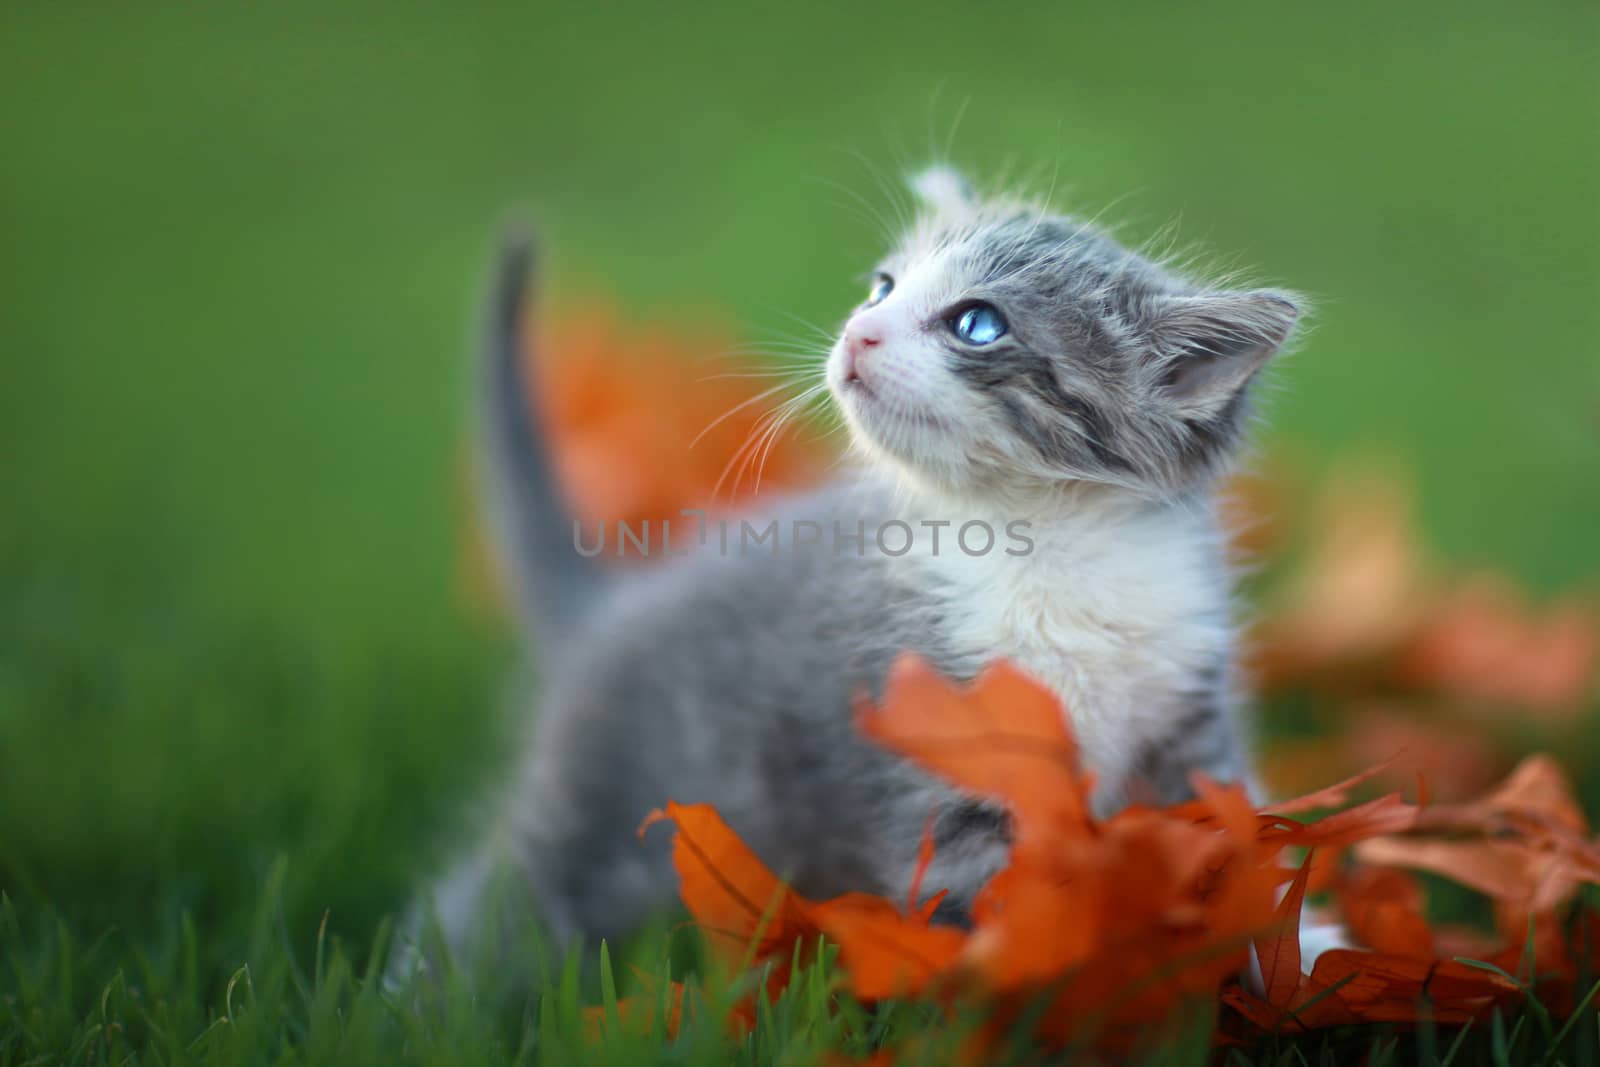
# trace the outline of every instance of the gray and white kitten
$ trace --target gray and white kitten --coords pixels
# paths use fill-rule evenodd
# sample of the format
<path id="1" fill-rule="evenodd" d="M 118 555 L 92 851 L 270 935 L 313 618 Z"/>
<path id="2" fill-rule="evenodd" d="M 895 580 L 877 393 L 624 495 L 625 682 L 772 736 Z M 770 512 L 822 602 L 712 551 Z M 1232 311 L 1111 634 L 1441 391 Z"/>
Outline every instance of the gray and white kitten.
<path id="1" fill-rule="evenodd" d="M 543 677 L 532 741 L 488 843 L 437 887 L 433 899 L 445 935 L 457 947 L 482 916 L 484 888 L 499 856 L 511 860 L 556 939 L 623 935 L 676 896 L 667 833 L 635 837 L 642 816 L 666 800 L 712 803 L 759 855 L 802 893 L 820 897 L 857 889 L 903 899 L 930 814 L 937 848 L 926 889 L 947 889 L 954 918 L 1005 860 L 1009 837 L 1004 814 L 941 783 L 860 737 L 852 727 L 852 697 L 880 690 L 893 657 L 912 649 L 958 679 L 1003 656 L 1060 694 L 1107 812 L 1133 799 L 1176 801 L 1189 796 L 1191 771 L 1230 781 L 1249 777 L 1237 692 L 1232 582 L 1213 492 L 1241 445 L 1252 382 L 1294 329 L 1298 299 L 1279 290 L 1224 290 L 1191 281 L 1119 245 L 1089 225 L 1018 201 L 976 199 L 956 174 L 938 169 L 915 183 L 926 210 L 879 268 L 868 300 L 852 312 L 826 362 L 826 383 L 847 424 L 861 466 L 832 484 L 774 507 L 772 517 L 868 532 L 864 546 L 827 537 L 815 551 L 707 552 L 617 574 L 579 555 L 536 412 L 526 405 L 519 339 L 531 263 L 526 245 L 512 243 L 501 261 L 488 308 L 484 420 L 489 500 Z M 955 544 L 956 528 L 973 521 L 1025 533 L 1032 549 L 971 553 Z M 916 549 L 897 556 L 879 549 L 870 531 L 894 519 L 920 532 Z"/>

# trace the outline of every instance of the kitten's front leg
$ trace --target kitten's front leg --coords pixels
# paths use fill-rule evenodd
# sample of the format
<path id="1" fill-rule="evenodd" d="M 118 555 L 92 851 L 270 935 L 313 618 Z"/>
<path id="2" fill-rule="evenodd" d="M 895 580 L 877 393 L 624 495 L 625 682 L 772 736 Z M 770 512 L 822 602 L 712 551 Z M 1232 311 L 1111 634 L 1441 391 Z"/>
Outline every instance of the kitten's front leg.
<path id="1" fill-rule="evenodd" d="M 1255 782 L 1247 752 L 1240 737 L 1238 711 L 1219 697 L 1194 701 L 1174 720 L 1173 728 L 1162 741 L 1151 745 L 1135 772 L 1135 791 L 1142 788 L 1154 794 L 1152 801 L 1166 805 L 1180 803 L 1194 797 L 1193 776 L 1197 772 L 1217 782 L 1242 782 L 1257 804 L 1266 798 Z M 1308 912 L 1300 930 L 1302 967 L 1307 973 L 1323 952 L 1352 946 L 1346 930 L 1337 922 L 1317 918 Z M 1260 987 L 1259 965 L 1252 952 L 1250 969 L 1244 978 L 1256 989 Z"/>
<path id="2" fill-rule="evenodd" d="M 985 885 L 1007 864 L 1013 838 L 1009 815 L 1000 806 L 975 798 L 956 795 L 946 802 L 934 817 L 931 830 L 934 853 L 928 868 L 921 876 L 919 903 L 941 892 L 946 894 L 935 913 L 936 921 L 963 926 L 970 925 L 972 904 Z M 917 873 L 914 862 L 903 874 L 901 881 L 909 888 Z"/>
<path id="3" fill-rule="evenodd" d="M 1251 771 L 1249 757 L 1240 735 L 1237 711 L 1223 694 L 1202 692 L 1183 704 L 1160 735 L 1146 742 L 1132 770 L 1126 799 L 1166 806 L 1180 803 L 1194 798 L 1193 777 L 1197 773 L 1219 783 L 1242 782 L 1253 797 L 1258 796 Z"/>

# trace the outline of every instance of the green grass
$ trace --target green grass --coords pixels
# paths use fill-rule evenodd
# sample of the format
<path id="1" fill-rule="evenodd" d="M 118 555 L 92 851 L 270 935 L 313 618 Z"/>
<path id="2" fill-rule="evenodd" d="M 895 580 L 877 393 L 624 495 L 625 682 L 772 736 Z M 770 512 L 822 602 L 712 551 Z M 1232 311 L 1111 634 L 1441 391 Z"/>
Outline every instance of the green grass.
<path id="1" fill-rule="evenodd" d="M 834 1057 L 863 1058 L 879 1048 L 906 1049 L 905 1065 L 949 1063 L 983 1017 L 967 1008 L 947 1018 L 929 1004 L 890 1002 L 868 1008 L 840 992 L 829 949 L 820 963 L 802 966 L 797 944 L 788 986 L 776 1000 L 758 999 L 757 1026 L 749 1032 L 723 1024 L 731 1005 L 762 979 L 684 970 L 683 959 L 700 960 L 692 932 L 656 928 L 616 958 L 604 944 L 592 953 L 555 958 L 531 927 L 501 949 L 519 961 L 520 975 L 490 968 L 445 968 L 438 978 L 386 989 L 381 969 L 391 930 L 382 924 L 369 945 L 347 946 L 323 918 L 303 951 L 281 908 L 286 863 L 271 868 L 233 970 L 210 976 L 199 929 L 187 915 L 160 936 L 136 938 L 114 928 L 88 943 L 78 940 L 64 920 L 28 932 L 11 899 L 0 898 L 0 939 L 16 985 L 0 997 L 0 1064 L 89 1063 L 232 1064 L 736 1064 L 815 1063 Z M 1582 1013 L 1558 1020 L 1537 1004 L 1465 1028 L 1349 1026 L 1296 1037 L 1281 1032 L 1219 1049 L 1211 1043 L 1211 1017 L 1202 1009 L 1116 1060 L 1158 1067 L 1212 1063 L 1274 1065 L 1325 1063 L 1484 1065 L 1600 1062 L 1600 1016 L 1592 1008 L 1596 984 Z M 625 995 L 651 1003 L 654 1019 L 665 1018 L 671 978 L 688 980 L 682 1027 L 670 1042 L 638 1016 L 622 1017 L 617 1003 Z M 1096 1061 L 1088 1047 L 1044 1055 L 1019 1031 L 990 1062 L 1010 1065 Z"/>
<path id="2" fill-rule="evenodd" d="M 850 303 L 879 243 L 852 194 L 882 206 L 877 175 L 922 162 L 946 142 L 977 173 L 1028 172 L 1142 239 L 1176 218 L 1181 236 L 1319 299 L 1318 324 L 1274 399 L 1268 448 L 1318 467 L 1349 448 L 1389 447 L 1417 462 L 1429 532 L 1455 560 L 1505 569 L 1548 591 L 1593 578 L 1600 497 L 1599 269 L 1600 125 L 1593 123 L 1600 17 L 1591 4 L 1106 6 L 1023 11 L 940 2 L 915 5 L 493 7 L 96 5 L 0 6 L 0 716 L 0 887 L 9 897 L 0 976 L 0 1062 L 491 1061 L 546 1040 L 542 1002 L 569 1028 L 566 1000 L 497 1000 L 495 975 L 404 1012 L 361 981 L 383 922 L 444 858 L 471 803 L 502 774 L 513 726 L 497 707 L 512 640 L 466 613 L 455 585 L 466 324 L 493 221 L 515 203 L 537 214 L 552 244 L 555 304 L 603 288 L 640 313 L 686 322 L 724 316 L 758 338 L 794 332 L 788 313 L 828 324 Z M 842 1024 L 809 1002 L 745 1056 L 772 1063 L 836 1044 Z M 711 1063 L 723 1054 L 639 1046 L 653 1056 Z"/>

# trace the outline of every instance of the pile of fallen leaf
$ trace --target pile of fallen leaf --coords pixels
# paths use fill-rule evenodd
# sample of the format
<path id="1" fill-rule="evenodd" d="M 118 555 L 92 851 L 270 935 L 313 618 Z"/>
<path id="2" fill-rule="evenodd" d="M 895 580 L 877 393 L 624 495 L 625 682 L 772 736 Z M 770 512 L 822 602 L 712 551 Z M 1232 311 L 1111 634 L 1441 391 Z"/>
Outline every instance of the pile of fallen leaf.
<path id="1" fill-rule="evenodd" d="M 709 807 L 669 804 L 646 821 L 675 823 L 674 857 L 685 903 L 727 967 L 766 977 L 731 1011 L 730 1025 L 754 1026 L 757 997 L 782 992 L 796 951 L 832 945 L 843 984 L 858 999 L 921 998 L 952 1012 L 979 1007 L 985 1023 L 965 1040 L 975 1060 L 1020 1028 L 1048 1046 L 1124 1050 L 1206 1012 L 1220 1042 L 1360 1022 L 1462 1022 L 1529 997 L 1552 1013 L 1572 1013 L 1591 995 L 1600 921 L 1581 888 L 1600 882 L 1600 849 L 1557 761 L 1527 752 L 1527 732 L 1562 751 L 1577 751 L 1595 705 L 1600 633 L 1595 597 L 1573 596 L 1539 607 L 1501 575 L 1454 573 L 1431 559 L 1418 533 L 1406 477 L 1370 465 L 1331 476 L 1308 506 L 1291 505 L 1288 480 L 1252 478 L 1236 482 L 1238 545 L 1257 561 L 1292 560 L 1268 582 L 1250 664 L 1260 691 L 1315 723 L 1314 740 L 1268 742 L 1265 775 L 1277 791 L 1310 793 L 1259 808 L 1237 787 L 1197 781 L 1198 800 L 1167 810 L 1137 807 L 1097 820 L 1064 709 L 1020 672 L 1000 663 L 963 689 L 912 658 L 898 664 L 881 706 L 862 705 L 857 718 L 866 735 L 955 785 L 1006 806 L 1015 836 L 1009 864 L 972 903 L 970 929 L 933 923 L 940 886 L 918 886 L 903 902 L 857 894 L 815 902 L 791 892 Z M 679 507 L 739 507 L 757 488 L 744 472 L 758 459 L 767 488 L 803 485 L 819 477 L 826 459 L 791 436 L 772 437 L 764 379 L 701 375 L 694 356 L 727 348 L 724 337 L 621 325 L 604 309 L 572 319 L 555 329 L 535 374 L 564 480 L 586 520 L 676 519 Z M 1431 921 L 1422 872 L 1480 895 L 1493 924 L 1451 925 Z M 680 988 L 620 1005 L 625 1021 L 674 1029 L 698 1001 Z M 1300 935 L 1309 896 L 1352 945 L 1303 960 Z M 492 601 L 478 537 L 470 537 L 465 579 L 474 604 Z M 1354 804 L 1355 791 L 1383 782 L 1400 790 Z"/>
<path id="2" fill-rule="evenodd" d="M 729 965 L 770 968 L 764 993 L 781 992 L 796 943 L 835 945 L 845 987 L 864 1002 L 904 996 L 984 1009 L 985 1026 L 969 1037 L 965 1051 L 977 1061 L 1022 1025 L 1047 1046 L 1122 1050 L 1159 1037 L 1164 1027 L 1220 1005 L 1219 1039 L 1364 1022 L 1467 1022 L 1533 993 L 1552 1011 L 1572 1012 L 1600 931 L 1600 915 L 1580 904 L 1579 886 L 1600 883 L 1600 850 L 1555 763 L 1533 758 L 1478 802 L 1444 805 L 1395 793 L 1346 807 L 1359 778 L 1258 810 L 1240 787 L 1197 780 L 1198 800 L 1168 809 L 1134 807 L 1102 820 L 1089 811 L 1091 777 L 1081 769 L 1063 710 L 1048 691 L 1005 663 L 992 666 L 970 687 L 958 687 L 909 655 L 896 665 L 882 705 L 862 704 L 857 725 L 866 735 L 960 788 L 1005 805 L 1015 839 L 1009 862 L 972 903 L 970 930 L 933 923 L 939 887 L 917 887 L 904 902 L 856 893 L 818 902 L 796 895 L 708 806 L 668 804 L 645 821 L 675 823 L 674 859 L 684 903 Z M 1495 902 L 1499 928 L 1492 933 L 1430 926 L 1421 888 L 1407 870 L 1431 871 L 1484 894 Z M 1358 947 L 1327 950 L 1306 968 L 1300 937 L 1306 895 L 1324 890 Z M 1346 848 L 1355 852 L 1353 868 L 1323 858 Z M 753 1000 L 735 1010 L 734 1023 L 751 1024 Z M 1337 807 L 1343 810 L 1303 823 L 1306 812 Z M 923 868 L 933 858 L 925 838 Z"/>
<path id="3" fill-rule="evenodd" d="M 1295 706 L 1301 741 L 1277 740 L 1265 747 L 1264 777 L 1277 790 L 1294 791 L 1387 760 L 1386 780 L 1398 783 L 1424 775 L 1441 799 L 1460 799 L 1479 793 L 1508 772 L 1518 756 L 1538 747 L 1579 753 L 1589 746 L 1600 696 L 1600 594 L 1580 589 L 1539 605 L 1505 575 L 1481 570 L 1462 573 L 1436 559 L 1420 534 L 1412 478 L 1398 463 L 1368 458 L 1337 466 L 1298 507 L 1289 500 L 1292 478 L 1240 478 L 1234 487 L 1246 553 L 1278 572 L 1263 592 L 1264 610 L 1250 638 L 1255 689 L 1266 702 Z"/>

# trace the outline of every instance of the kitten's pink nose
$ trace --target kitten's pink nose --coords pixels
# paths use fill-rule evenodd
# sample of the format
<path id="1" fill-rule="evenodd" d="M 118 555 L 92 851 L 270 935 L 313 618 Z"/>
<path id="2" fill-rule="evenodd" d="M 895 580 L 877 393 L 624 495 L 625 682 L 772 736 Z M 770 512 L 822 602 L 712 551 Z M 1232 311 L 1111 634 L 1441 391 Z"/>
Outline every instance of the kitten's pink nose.
<path id="1" fill-rule="evenodd" d="M 845 336 L 845 348 L 848 359 L 847 378 L 854 380 L 858 378 L 858 368 L 869 350 L 881 344 L 882 340 L 882 333 L 872 324 L 854 321 L 847 325 Z"/>

